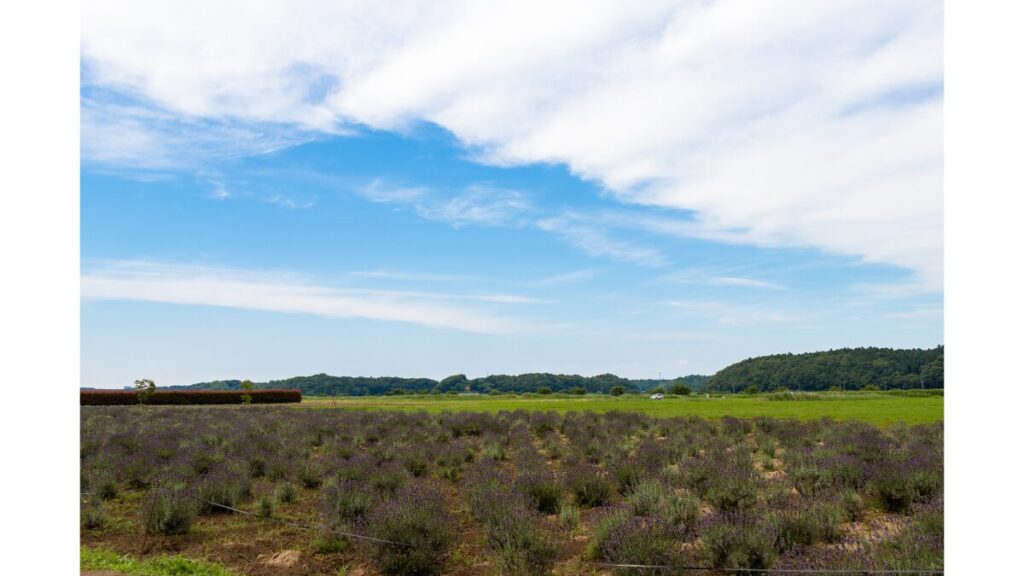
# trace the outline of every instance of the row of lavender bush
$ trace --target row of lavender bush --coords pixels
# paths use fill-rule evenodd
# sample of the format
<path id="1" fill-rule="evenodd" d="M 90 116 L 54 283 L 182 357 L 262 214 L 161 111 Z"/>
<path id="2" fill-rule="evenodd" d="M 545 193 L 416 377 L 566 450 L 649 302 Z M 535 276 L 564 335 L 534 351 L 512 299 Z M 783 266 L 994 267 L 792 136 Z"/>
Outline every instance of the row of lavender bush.
<path id="1" fill-rule="evenodd" d="M 438 573 L 451 561 L 457 526 L 468 522 L 483 534 L 492 563 L 506 574 L 542 574 L 574 555 L 573 534 L 589 536 L 583 560 L 614 563 L 703 564 L 723 568 L 809 567 L 842 568 L 938 568 L 942 566 L 943 429 L 941 424 L 880 428 L 857 422 L 666 418 L 627 413 L 552 413 L 442 414 L 297 410 L 252 406 L 205 411 L 163 406 L 133 411 L 115 407 L 83 407 L 81 426 L 82 489 L 92 495 L 82 512 L 86 530 L 104 529 L 104 502 L 127 490 L 144 492 L 140 514 L 147 532 L 166 535 L 188 533 L 196 516 L 223 512 L 203 502 L 246 507 L 267 516 L 284 514 L 295 498 L 317 498 L 319 512 L 315 518 L 294 518 L 318 525 L 317 551 L 353 553 L 372 560 L 385 574 Z M 351 541 L 338 532 L 361 534 L 402 544 Z"/>

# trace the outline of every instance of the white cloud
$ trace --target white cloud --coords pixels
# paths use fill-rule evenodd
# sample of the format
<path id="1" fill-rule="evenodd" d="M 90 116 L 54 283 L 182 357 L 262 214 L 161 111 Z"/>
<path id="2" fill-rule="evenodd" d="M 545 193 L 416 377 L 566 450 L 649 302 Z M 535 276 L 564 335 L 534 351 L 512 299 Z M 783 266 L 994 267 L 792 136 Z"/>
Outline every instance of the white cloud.
<path id="1" fill-rule="evenodd" d="M 81 278 L 81 295 L 84 300 L 129 300 L 226 307 L 289 313 L 302 313 L 331 318 L 360 318 L 411 323 L 481 333 L 508 333 L 523 330 L 522 325 L 466 303 L 470 301 L 506 304 L 519 304 L 536 302 L 530 298 L 497 294 L 459 295 L 342 288 L 318 284 L 296 275 L 190 265 L 162 264 L 140 261 L 109 262 L 84 273 Z M 439 303 L 448 300 L 455 304 Z"/>
<path id="2" fill-rule="evenodd" d="M 88 84 L 139 96 L 183 122 L 215 122 L 209 145 L 238 146 L 215 133 L 223 127 L 290 125 L 301 131 L 331 133 L 356 125 L 401 131 L 420 121 L 438 123 L 468 145 L 479 160 L 501 164 L 564 163 L 577 175 L 599 182 L 622 201 L 694 211 L 695 219 L 686 230 L 703 237 L 771 246 L 809 246 L 911 269 L 933 290 L 942 287 L 942 3 L 937 0 L 834 0 L 810 3 L 793 0 L 694 0 L 637 2 L 521 2 L 467 4 L 459 2 L 318 2 L 296 11 L 292 2 L 251 1 L 243 2 L 94 2 L 83 8 L 82 53 Z M 107 162 L 138 161 L 149 148 L 160 158 L 166 135 L 140 122 L 126 127 L 103 107 L 83 115 L 84 154 Z M 438 217 L 491 219 L 487 213 L 468 211 L 456 203 Z M 242 133 L 243 149 L 261 150 L 281 143 Z M 96 125 L 109 132 L 91 144 Z"/>
<path id="3" fill-rule="evenodd" d="M 374 202 L 383 203 L 398 203 L 403 204 L 414 203 L 428 195 L 429 191 L 426 187 L 399 187 L 389 186 L 383 179 L 375 179 L 366 185 L 356 188 L 356 192 L 365 198 Z"/>
<path id="4" fill-rule="evenodd" d="M 535 224 L 540 229 L 560 237 L 574 246 L 595 257 L 606 257 L 643 266 L 658 267 L 666 265 L 668 261 L 664 254 L 656 249 L 613 238 L 600 228 L 569 214 L 541 220 Z"/>
<path id="5" fill-rule="evenodd" d="M 81 152 L 83 161 L 109 168 L 124 168 L 147 171 L 162 171 L 186 168 L 194 169 L 237 157 L 267 154 L 313 140 L 313 135 L 285 126 L 257 125 L 222 119 L 207 119 L 184 117 L 137 103 L 125 103 L 94 97 L 83 98 L 81 116 Z"/>
<path id="6" fill-rule="evenodd" d="M 553 275 L 537 279 L 529 283 L 530 285 L 544 287 L 556 286 L 575 283 L 582 282 L 595 278 L 600 272 L 594 269 L 581 269 Z"/>
<path id="7" fill-rule="evenodd" d="M 463 193 L 447 199 L 419 202 L 416 207 L 417 212 L 421 217 L 448 223 L 455 227 L 467 225 L 492 226 L 521 224 L 521 217 L 532 210 L 531 206 L 525 195 L 518 191 L 504 189 L 478 184 L 474 184 L 467 187 Z"/>
<path id="8" fill-rule="evenodd" d="M 348 275 L 357 277 L 386 279 L 408 281 L 452 282 L 461 282 L 475 279 L 473 277 L 464 275 L 450 274 L 436 274 L 379 269 L 377 270 L 365 270 L 348 272 Z"/>
<path id="9" fill-rule="evenodd" d="M 714 285 L 725 286 L 735 286 L 775 290 L 781 290 L 785 289 L 783 285 L 767 281 L 743 277 L 727 276 L 713 276 L 708 278 L 708 282 Z"/>
<path id="10" fill-rule="evenodd" d="M 721 325 L 728 326 L 748 326 L 764 324 L 793 324 L 807 320 L 810 316 L 809 312 L 787 310 L 768 307 L 739 304 L 721 300 L 671 300 L 666 304 L 688 317 L 707 318 Z"/>
<path id="11" fill-rule="evenodd" d="M 661 277 L 662 280 L 676 283 L 689 284 L 700 284 L 716 286 L 729 286 L 773 290 L 787 290 L 784 285 L 766 280 L 737 275 L 728 268 L 698 267 L 673 272 Z"/>
<path id="12" fill-rule="evenodd" d="M 315 200 L 297 200 L 287 195 L 279 193 L 275 193 L 268 196 L 262 200 L 268 203 L 283 208 L 291 210 L 299 208 L 304 209 L 311 208 L 316 204 Z"/>

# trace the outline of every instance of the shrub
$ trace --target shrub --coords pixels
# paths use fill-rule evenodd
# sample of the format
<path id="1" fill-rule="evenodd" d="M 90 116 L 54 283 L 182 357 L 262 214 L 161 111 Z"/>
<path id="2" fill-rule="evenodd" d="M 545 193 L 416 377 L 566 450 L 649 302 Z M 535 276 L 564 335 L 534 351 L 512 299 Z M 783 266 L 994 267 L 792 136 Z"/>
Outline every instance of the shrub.
<path id="1" fill-rule="evenodd" d="M 97 494 L 104 500 L 110 500 L 115 498 L 118 494 L 118 490 L 116 482 L 112 478 L 106 477 L 99 482 L 97 489 Z"/>
<path id="2" fill-rule="evenodd" d="M 744 389 L 744 393 L 748 395 L 755 395 L 759 393 L 759 388 L 755 385 L 750 385 Z"/>
<path id="3" fill-rule="evenodd" d="M 566 472 L 566 484 L 575 497 L 577 504 L 584 507 L 591 507 L 600 506 L 610 501 L 613 489 L 604 472 L 596 466 L 590 465 L 577 465 Z"/>
<path id="4" fill-rule="evenodd" d="M 671 565 L 679 563 L 680 554 L 677 545 L 678 531 L 668 524 L 657 518 L 632 517 L 614 527 L 600 545 L 600 554 L 603 559 L 615 563 L 645 564 L 652 565 Z M 615 574 L 644 575 L 649 573 L 646 569 L 630 568 L 618 568 Z"/>
<path id="5" fill-rule="evenodd" d="M 817 493 L 827 485 L 823 472 L 816 467 L 810 466 L 800 466 L 791 471 L 790 476 L 794 486 L 801 495 L 806 496 L 811 496 Z"/>
<path id="6" fill-rule="evenodd" d="M 875 493 L 882 508 L 887 512 L 902 513 L 908 512 L 915 497 L 916 493 L 909 479 L 905 476 L 896 472 L 888 472 L 874 479 L 873 488 Z"/>
<path id="7" fill-rule="evenodd" d="M 144 500 L 142 508 L 143 524 L 146 532 L 150 534 L 169 535 L 185 534 L 189 532 L 195 517 L 196 507 L 181 485 L 170 489 L 155 490 Z"/>
<path id="8" fill-rule="evenodd" d="M 625 392 L 625 388 L 622 386 L 613 386 L 610 390 L 610 395 L 615 396 L 622 396 Z"/>
<path id="9" fill-rule="evenodd" d="M 350 543 L 349 539 L 340 535 L 327 531 L 325 531 L 316 538 L 313 543 L 314 550 L 318 553 L 323 554 L 330 554 L 341 553 L 348 549 Z"/>
<path id="10" fill-rule="evenodd" d="M 541 395 L 550 395 L 552 392 L 550 388 L 546 387 L 541 387 L 537 388 L 537 393 Z"/>
<path id="11" fill-rule="evenodd" d="M 570 388 L 569 393 L 575 395 L 585 395 L 587 392 L 585 388 L 577 386 L 577 387 Z"/>
<path id="12" fill-rule="evenodd" d="M 840 497 L 840 504 L 846 516 L 849 521 L 858 521 L 862 519 L 865 511 L 865 505 L 861 496 L 855 490 L 845 490 Z"/>
<path id="13" fill-rule="evenodd" d="M 563 502 L 559 512 L 559 524 L 564 528 L 570 530 L 575 530 L 579 523 L 580 515 L 580 510 L 576 505 Z"/>
<path id="14" fill-rule="evenodd" d="M 397 491 L 394 497 L 374 508 L 368 517 L 367 525 L 373 537 L 407 545 L 376 543 L 372 555 L 379 569 L 385 574 L 434 574 L 440 571 L 444 555 L 453 538 L 453 532 L 450 519 L 446 511 L 441 493 L 431 487 L 421 484 L 411 484 Z"/>
<path id="15" fill-rule="evenodd" d="M 711 486 L 707 493 L 707 500 L 719 510 L 725 512 L 742 511 L 751 508 L 757 501 L 757 489 L 754 483 L 742 477 L 727 476 L 719 479 L 716 483 Z"/>
<path id="16" fill-rule="evenodd" d="M 656 515 L 658 511 L 662 509 L 665 498 L 666 487 L 659 482 L 648 480 L 643 480 L 637 484 L 632 493 L 627 497 L 627 501 L 635 515 L 640 516 L 652 516 Z"/>
<path id="17" fill-rule="evenodd" d="M 429 469 L 430 463 L 426 455 L 420 452 L 413 452 L 405 457 L 404 464 L 407 471 L 414 477 L 424 477 Z"/>
<path id="18" fill-rule="evenodd" d="M 699 517 L 701 504 L 699 499 L 688 495 L 674 494 L 670 489 L 659 481 L 645 480 L 639 483 L 633 492 L 627 498 L 627 502 L 634 514 L 638 516 L 659 518 L 673 527 L 692 528 Z"/>
<path id="19" fill-rule="evenodd" d="M 101 499 L 97 498 L 91 498 L 82 506 L 80 519 L 82 527 L 88 529 L 98 529 L 103 528 L 108 524 L 109 519 Z"/>
<path id="20" fill-rule="evenodd" d="M 298 475 L 299 480 L 306 489 L 313 489 L 319 487 L 323 480 L 323 472 L 319 466 L 312 462 L 306 462 L 299 468 Z"/>
<path id="21" fill-rule="evenodd" d="M 662 511 L 659 515 L 668 522 L 676 526 L 684 528 L 688 530 L 692 530 L 696 524 L 700 516 L 701 502 L 698 498 L 688 495 L 671 494 L 667 497 L 663 505 Z"/>
<path id="22" fill-rule="evenodd" d="M 353 524 L 364 518 L 371 508 L 373 503 L 372 494 L 360 483 L 350 480 L 344 480 L 325 486 L 321 493 L 322 506 L 325 518 L 330 526 L 341 526 Z"/>
<path id="23" fill-rule="evenodd" d="M 620 494 L 626 494 L 632 491 L 648 474 L 643 462 L 638 458 L 634 458 L 622 457 L 609 465 L 609 470 L 617 485 L 617 488 Z"/>
<path id="24" fill-rule="evenodd" d="M 199 506 L 199 513 L 204 514 L 231 512 L 223 507 L 235 507 L 238 503 L 250 490 L 248 478 L 240 475 L 225 472 L 210 475 L 198 486 L 197 495 L 200 501 Z"/>
<path id="25" fill-rule="evenodd" d="M 789 511 L 783 512 L 775 518 L 776 547 L 781 552 L 800 546 L 808 546 L 820 541 L 833 542 L 839 538 L 839 528 L 845 516 L 844 512 L 838 505 L 827 503 L 821 503 Z"/>
<path id="26" fill-rule="evenodd" d="M 290 482 L 285 481 L 278 484 L 275 488 L 275 498 L 277 502 L 283 504 L 295 501 L 297 491 L 295 485 Z"/>
<path id="27" fill-rule="evenodd" d="M 496 553 L 502 573 L 515 574 L 547 574 L 553 563 L 557 549 L 549 533 L 540 526 L 535 515 L 530 513 L 524 506 L 513 504 L 509 506 L 497 505 L 503 513 L 490 515 L 485 524 L 489 544 Z"/>
<path id="28" fill-rule="evenodd" d="M 942 484 L 942 476 L 940 472 L 936 470 L 915 470 L 909 474 L 909 481 L 914 494 L 914 500 L 927 500 L 940 491 Z"/>
<path id="29" fill-rule="evenodd" d="M 533 509 L 546 514 L 553 514 L 558 511 L 561 492 L 561 488 L 551 472 L 547 470 L 536 470 L 523 473 L 516 480 L 519 490 L 529 498 Z"/>
<path id="30" fill-rule="evenodd" d="M 407 478 L 403 469 L 396 466 L 381 466 L 372 472 L 369 477 L 369 483 L 377 490 L 383 494 L 392 495 L 406 482 Z"/>
<path id="31" fill-rule="evenodd" d="M 271 495 L 262 495 L 257 502 L 257 513 L 260 517 L 267 518 L 271 518 L 274 516 L 275 500 Z"/>
<path id="32" fill-rule="evenodd" d="M 711 527 L 703 536 L 703 553 L 707 561 L 714 567 L 734 569 L 740 568 L 763 569 L 770 568 L 777 558 L 774 533 L 766 527 L 744 522 L 736 523 L 722 522 Z"/>
<path id="33" fill-rule="evenodd" d="M 255 479 L 263 477 L 266 473 L 267 465 L 265 458 L 259 456 L 255 456 L 249 459 L 249 472 L 251 477 Z"/>
<path id="34" fill-rule="evenodd" d="M 505 459 L 505 451 L 504 447 L 500 441 L 492 439 L 485 444 L 481 452 L 482 457 L 498 461 L 501 461 Z"/>
<path id="35" fill-rule="evenodd" d="M 596 523 L 594 527 L 593 533 L 586 549 L 586 557 L 593 559 L 597 559 L 601 557 L 603 548 L 605 543 L 618 528 L 629 520 L 632 516 L 631 511 L 627 508 L 621 507 L 617 507 L 612 509 L 602 516 Z"/>

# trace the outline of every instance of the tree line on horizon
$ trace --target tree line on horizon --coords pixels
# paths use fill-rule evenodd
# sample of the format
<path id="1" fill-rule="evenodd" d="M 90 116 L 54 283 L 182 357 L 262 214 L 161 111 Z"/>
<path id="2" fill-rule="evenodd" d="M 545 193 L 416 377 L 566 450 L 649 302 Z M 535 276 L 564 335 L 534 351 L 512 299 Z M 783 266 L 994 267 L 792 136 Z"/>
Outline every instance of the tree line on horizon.
<path id="1" fill-rule="evenodd" d="M 470 379 L 461 373 L 439 380 L 424 378 L 335 376 L 322 373 L 253 384 L 257 388 L 297 388 L 306 396 L 357 396 L 411 393 L 611 393 L 685 390 L 727 392 L 788 390 L 803 391 L 882 389 L 943 388 L 943 361 L 944 347 L 940 345 L 932 349 L 849 348 L 798 354 L 780 354 L 750 358 L 728 366 L 712 376 L 691 375 L 670 379 L 626 379 L 613 374 L 588 376 L 542 373 L 531 373 L 516 375 L 494 375 Z M 236 390 L 242 386 L 242 380 L 219 380 L 184 386 L 171 386 L 166 389 Z"/>
<path id="2" fill-rule="evenodd" d="M 333 376 L 321 373 L 309 376 L 301 376 L 255 384 L 255 388 L 298 388 L 304 395 L 321 396 L 345 395 L 351 396 L 382 395 L 400 393 L 528 393 L 593 393 L 638 392 L 660 386 L 669 387 L 681 383 L 692 389 L 699 389 L 709 377 L 700 375 L 691 375 L 675 379 L 647 379 L 631 380 L 611 374 L 603 374 L 589 377 L 577 375 L 542 373 L 532 373 L 516 375 L 494 375 L 471 379 L 460 373 L 440 380 L 423 378 Z M 180 387 L 174 386 L 168 388 L 223 390 L 236 390 L 242 385 L 242 380 L 219 380 Z"/>
<path id="3" fill-rule="evenodd" d="M 870 347 L 841 349 L 799 354 L 778 354 L 752 358 L 735 363 L 719 371 L 708 380 L 705 387 L 707 391 L 738 392 L 755 388 L 759 392 L 785 389 L 794 391 L 855 390 L 874 388 L 881 390 L 902 389 L 940 389 L 944 387 L 944 347 L 940 345 L 932 349 L 897 349 Z"/>

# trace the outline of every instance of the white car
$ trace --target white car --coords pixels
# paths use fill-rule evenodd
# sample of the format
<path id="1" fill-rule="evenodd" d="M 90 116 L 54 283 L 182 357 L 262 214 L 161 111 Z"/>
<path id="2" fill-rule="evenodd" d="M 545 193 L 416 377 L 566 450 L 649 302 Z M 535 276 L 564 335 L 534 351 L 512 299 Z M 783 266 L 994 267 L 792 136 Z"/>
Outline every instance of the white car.
<path id="1" fill-rule="evenodd" d="M 660 400 L 665 398 L 663 397 L 665 397 L 663 393 L 656 393 L 651 395 L 650 394 L 650 399 L 655 400 Z"/>

